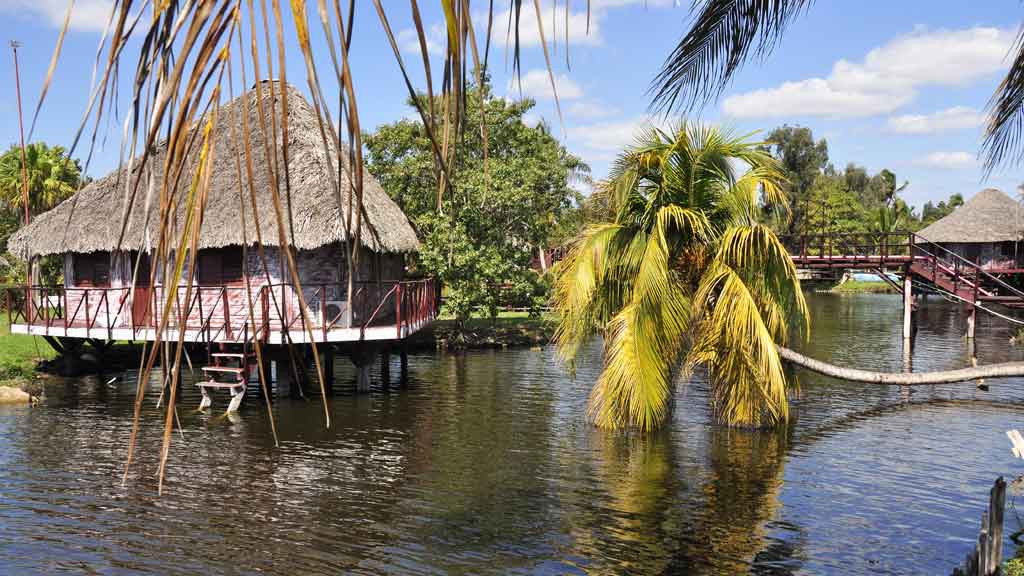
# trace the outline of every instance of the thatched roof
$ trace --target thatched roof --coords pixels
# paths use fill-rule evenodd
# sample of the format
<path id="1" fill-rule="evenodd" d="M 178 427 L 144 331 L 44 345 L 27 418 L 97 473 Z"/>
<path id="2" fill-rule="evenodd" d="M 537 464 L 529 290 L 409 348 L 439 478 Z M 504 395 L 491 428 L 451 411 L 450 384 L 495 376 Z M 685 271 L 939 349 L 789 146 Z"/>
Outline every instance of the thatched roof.
<path id="1" fill-rule="evenodd" d="M 947 216 L 935 222 L 918 232 L 920 236 L 933 242 L 948 243 L 982 243 L 1020 240 L 1024 218 L 1024 208 L 1005 193 L 998 189 L 988 188 L 979 192 Z"/>
<path id="2" fill-rule="evenodd" d="M 294 228 L 294 238 L 289 242 L 298 249 L 311 249 L 347 238 L 344 223 L 347 207 L 339 205 L 331 177 L 338 178 L 337 154 L 329 139 L 329 155 L 325 150 L 315 110 L 293 86 L 274 82 L 275 94 L 279 99 L 282 87 L 288 91 L 288 159 L 292 220 L 289 228 L 283 169 L 278 177 L 287 229 Z M 278 234 L 264 144 L 264 133 L 260 127 L 256 90 L 251 91 L 221 106 L 213 135 L 216 141 L 208 199 L 200 234 L 200 249 L 243 244 L 243 233 L 240 223 L 238 174 L 236 170 L 236 138 L 243 167 L 242 183 L 246 183 L 241 113 L 248 113 L 254 184 L 263 242 L 268 245 L 278 245 Z M 106 251 L 116 249 L 130 183 L 127 168 L 123 167 L 92 183 L 9 238 L 9 250 L 20 257 L 75 252 Z M 362 244 L 377 252 L 407 252 L 419 249 L 418 239 L 406 216 L 370 174 L 364 171 L 363 200 L 366 214 L 361 233 Z M 148 227 L 145 216 L 145 177 L 139 190 L 121 250 L 151 249 L 155 242 L 158 218 L 158 189 L 153 194 Z M 247 241 L 255 243 L 256 233 L 246 190 Z M 262 86 L 263 110 L 280 109 L 280 103 L 271 102 L 269 83 Z M 156 167 L 159 182 L 165 146 L 161 143 L 148 165 Z M 281 127 L 278 121 L 277 148 L 279 166 L 283 165 Z M 183 173 L 178 190 L 187 190 L 192 175 Z M 184 201 L 178 212 L 178 231 L 184 226 Z M 189 164 L 195 170 L 199 138 Z"/>

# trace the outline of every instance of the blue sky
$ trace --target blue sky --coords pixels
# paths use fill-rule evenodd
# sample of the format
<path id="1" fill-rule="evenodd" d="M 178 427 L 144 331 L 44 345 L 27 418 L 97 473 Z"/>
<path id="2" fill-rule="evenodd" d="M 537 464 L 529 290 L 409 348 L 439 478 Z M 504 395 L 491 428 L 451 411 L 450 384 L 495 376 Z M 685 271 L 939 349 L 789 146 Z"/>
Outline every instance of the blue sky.
<path id="1" fill-rule="evenodd" d="M 1016 0 L 992 0 L 982 3 L 907 1 L 895 2 L 818 2 L 792 26 L 771 57 L 747 64 L 720 99 L 690 116 L 746 131 L 767 130 L 785 123 L 805 125 L 828 141 L 831 159 L 839 168 L 852 161 L 873 171 L 888 168 L 910 183 L 904 195 L 915 206 L 959 192 L 968 197 L 987 185 L 1012 192 L 1024 179 L 1020 169 L 1005 169 L 983 181 L 977 158 L 985 106 L 1008 64 L 1007 54 L 1024 11 Z M 647 86 L 687 25 L 690 3 L 671 0 L 594 0 L 590 34 L 586 33 L 584 0 L 571 1 L 569 35 L 571 70 L 565 64 L 563 4 L 560 0 L 554 19 L 559 40 L 554 60 L 565 121 L 563 130 L 555 111 L 534 21 L 524 27 L 522 92 L 539 101 L 530 121 L 545 118 L 569 149 L 590 163 L 597 178 L 603 176 L 616 152 L 631 141 L 637 127 L 649 121 Z M 85 108 L 95 52 L 110 0 L 77 0 L 73 24 L 34 138 L 68 145 Z M 352 63 L 361 118 L 367 129 L 411 114 L 405 105 L 407 93 L 371 2 L 358 1 Z M 67 3 L 63 0 L 0 0 L 0 28 L 3 40 L 19 39 L 26 114 L 34 108 Z M 384 4 L 419 88 L 425 87 L 407 2 L 385 0 Z M 1 142 L 17 142 L 18 130 L 9 51 L 0 62 Z M 491 62 L 495 90 L 514 98 L 520 95 L 505 64 L 504 19 L 498 13 Z M 121 117 L 102 133 L 89 173 L 100 176 L 117 164 Z M 420 2 L 432 42 L 443 46 L 442 18 L 434 2 Z M 301 56 L 293 49 L 288 53 L 288 80 L 306 91 Z M 541 3 L 546 33 L 551 37 L 551 3 Z M 484 13 L 478 13 L 476 25 L 483 28 Z M 325 52 L 324 70 L 331 68 Z"/>

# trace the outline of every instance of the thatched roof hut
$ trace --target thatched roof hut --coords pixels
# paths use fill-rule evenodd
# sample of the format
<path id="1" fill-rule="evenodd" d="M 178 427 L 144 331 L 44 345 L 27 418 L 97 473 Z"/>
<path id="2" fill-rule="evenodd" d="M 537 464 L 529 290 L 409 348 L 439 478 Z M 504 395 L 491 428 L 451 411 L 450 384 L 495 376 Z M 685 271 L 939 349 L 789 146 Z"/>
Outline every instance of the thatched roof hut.
<path id="1" fill-rule="evenodd" d="M 149 221 L 147 226 L 145 173 L 123 242 L 117 246 L 130 189 L 127 167 L 123 167 L 95 181 L 12 236 L 9 241 L 9 251 L 22 258 L 64 253 L 153 249 L 159 217 L 157 189 L 148 205 Z M 200 233 L 199 248 L 217 248 L 255 242 L 257 237 L 246 188 L 244 192 L 247 226 L 244 237 L 240 221 L 240 195 L 236 158 L 242 158 L 242 183 L 246 186 L 242 114 L 248 115 L 255 195 L 264 245 L 278 245 L 278 233 L 264 142 L 270 136 L 261 131 L 256 90 L 251 91 L 221 106 L 213 135 L 216 150 L 212 167 L 208 200 Z M 307 250 L 347 240 L 345 228 L 346 205 L 339 206 L 333 183 L 339 175 L 336 150 L 330 140 L 325 151 L 316 112 L 294 86 L 274 82 L 275 96 L 280 99 L 282 89 L 287 90 L 288 112 L 288 151 L 287 172 L 290 185 L 291 221 L 285 223 L 286 230 L 295 230 L 288 242 L 297 249 Z M 363 200 L 366 215 L 361 234 L 362 243 L 374 252 L 397 253 L 416 251 L 420 245 L 408 219 L 369 172 L 364 172 Z M 264 113 L 280 108 L 280 103 L 271 99 L 268 83 L 261 87 Z M 155 165 L 158 182 L 165 151 L 161 143 L 144 171 Z M 277 122 L 277 166 L 283 166 L 281 126 Z M 287 212 L 284 169 L 278 175 L 282 204 Z M 195 168 L 200 139 L 196 138 L 190 165 Z M 191 180 L 191 174 L 183 174 L 178 189 L 185 190 Z M 177 214 L 179 231 L 185 220 L 184 201 Z"/>
<path id="2" fill-rule="evenodd" d="M 1021 240 L 1024 226 L 1024 210 L 1021 205 L 1001 190 L 989 188 L 979 192 L 947 216 L 922 229 L 918 234 L 929 241 L 943 244 L 950 243 L 962 244 L 979 243 L 1015 242 Z"/>

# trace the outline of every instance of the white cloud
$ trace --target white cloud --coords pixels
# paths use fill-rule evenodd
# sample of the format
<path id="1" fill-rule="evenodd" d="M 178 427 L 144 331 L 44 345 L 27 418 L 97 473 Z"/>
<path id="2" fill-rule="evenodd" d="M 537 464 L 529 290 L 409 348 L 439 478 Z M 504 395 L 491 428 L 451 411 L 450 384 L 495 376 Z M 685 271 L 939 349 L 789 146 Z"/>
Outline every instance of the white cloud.
<path id="1" fill-rule="evenodd" d="M 568 115 L 578 118 L 587 120 L 607 117 L 619 113 L 619 109 L 615 107 L 606 105 L 598 101 L 592 100 L 583 100 L 572 103 L 567 109 Z"/>
<path id="2" fill-rule="evenodd" d="M 930 134 L 976 127 L 982 124 L 985 116 L 973 108 L 964 106 L 957 106 L 925 115 L 903 115 L 889 118 L 887 122 L 888 129 L 893 132 L 905 134 Z"/>
<path id="3" fill-rule="evenodd" d="M 972 167 L 977 164 L 977 160 L 974 154 L 960 151 L 961 152 L 934 152 L 918 159 L 917 163 L 923 166 L 944 169 L 956 169 Z"/>
<path id="4" fill-rule="evenodd" d="M 0 3 L 0 11 L 20 15 L 33 14 L 44 19 L 50 24 L 56 27 L 62 27 L 68 5 L 67 0 L 7 0 Z M 70 27 L 75 30 L 103 32 L 109 18 L 113 0 L 77 0 L 73 8 Z"/>
<path id="5" fill-rule="evenodd" d="M 645 127 L 652 124 L 664 128 L 666 127 L 664 119 L 647 115 L 640 115 L 619 121 L 608 121 L 569 127 L 567 131 L 568 141 L 574 150 L 579 150 L 582 157 L 589 162 L 598 162 L 609 161 L 615 158 L 624 148 L 635 144 L 641 130 Z"/>
<path id="6" fill-rule="evenodd" d="M 926 86 L 963 86 L 1007 67 L 1006 56 L 1015 39 L 1014 30 L 983 27 L 959 30 L 917 30 L 870 51 L 859 64 L 842 59 L 836 62 L 828 78 L 812 78 L 784 83 L 777 87 L 757 90 L 728 97 L 723 103 L 724 112 L 732 117 L 753 118 L 796 116 L 860 117 L 892 112 L 915 98 L 918 88 Z"/>
<path id="7" fill-rule="evenodd" d="M 507 89 L 510 94 L 519 95 L 521 86 L 522 96 L 542 100 L 554 99 L 549 74 L 546 69 L 532 69 L 522 75 L 518 81 L 514 77 L 509 80 Z M 580 98 L 583 94 L 582 89 L 565 74 L 556 74 L 554 78 L 559 100 L 564 101 Z"/>
<path id="8" fill-rule="evenodd" d="M 428 29 L 424 33 L 428 54 L 434 56 L 443 56 L 445 52 L 445 42 L 446 42 L 444 29 L 438 24 L 434 24 Z M 401 51 L 421 55 L 421 49 L 418 35 L 416 30 L 412 28 L 400 30 L 396 38 Z"/>
<path id="9" fill-rule="evenodd" d="M 570 48 L 583 45 L 599 45 L 603 42 L 600 31 L 600 23 L 603 12 L 599 13 L 592 7 L 588 34 L 586 9 L 574 13 L 570 8 L 568 26 L 568 37 Z M 565 6 L 560 3 L 553 8 L 546 4 L 541 5 L 541 17 L 544 35 L 549 44 L 556 41 L 559 47 L 563 46 L 566 39 L 566 17 Z M 508 50 L 512 50 L 515 42 L 517 28 L 514 10 L 505 10 L 494 14 L 492 29 L 492 47 L 505 47 L 507 39 Z M 519 22 L 518 31 L 520 48 L 540 47 L 540 33 L 538 28 L 536 12 L 532 3 L 524 2 L 519 12 Z M 476 24 L 486 32 L 487 14 L 483 13 L 476 16 Z"/>

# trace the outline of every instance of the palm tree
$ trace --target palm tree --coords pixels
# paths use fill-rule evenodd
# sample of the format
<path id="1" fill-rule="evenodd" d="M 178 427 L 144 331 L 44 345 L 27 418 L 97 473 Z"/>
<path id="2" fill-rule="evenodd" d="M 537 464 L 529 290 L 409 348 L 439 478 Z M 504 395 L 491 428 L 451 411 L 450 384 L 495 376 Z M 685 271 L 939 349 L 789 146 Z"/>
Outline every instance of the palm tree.
<path id="1" fill-rule="evenodd" d="M 77 163 L 69 159 L 64 148 L 60 146 L 49 147 L 43 142 L 28 144 L 25 150 L 25 163 L 28 167 L 27 174 L 29 193 L 29 213 L 37 214 L 48 210 L 73 194 L 78 188 L 81 181 L 80 169 Z M 22 155 L 20 146 L 13 146 L 0 157 L 0 204 L 13 212 L 22 213 L 24 208 Z"/>
<path id="2" fill-rule="evenodd" d="M 608 186 L 613 220 L 587 226 L 556 270 L 554 304 L 561 317 L 555 339 L 565 360 L 572 361 L 581 345 L 594 334 L 604 337 L 604 368 L 590 395 L 590 416 L 601 427 L 652 429 L 663 423 L 669 411 L 677 368 L 686 374 L 699 365 L 707 367 L 716 416 L 730 425 L 767 426 L 787 420 L 789 386 L 775 345 L 784 345 L 791 335 L 802 337 L 808 328 L 808 313 L 792 259 L 770 228 L 758 221 L 763 205 L 784 206 L 786 199 L 780 187 L 784 179 L 779 164 L 755 142 L 720 129 L 684 122 L 668 131 L 650 128 L 615 162 Z"/>
<path id="3" fill-rule="evenodd" d="M 812 0 L 772 0 L 766 1 L 703 0 L 694 3 L 699 7 L 690 28 L 667 58 L 651 86 L 654 107 L 668 111 L 702 104 L 717 97 L 746 60 L 752 56 L 762 58 L 769 55 L 790 24 L 811 6 Z M 982 148 L 986 169 L 990 170 L 1005 162 L 1017 163 L 1024 159 L 1024 49 L 1024 27 L 1014 45 L 1015 53 L 1008 72 L 991 97 Z"/>

